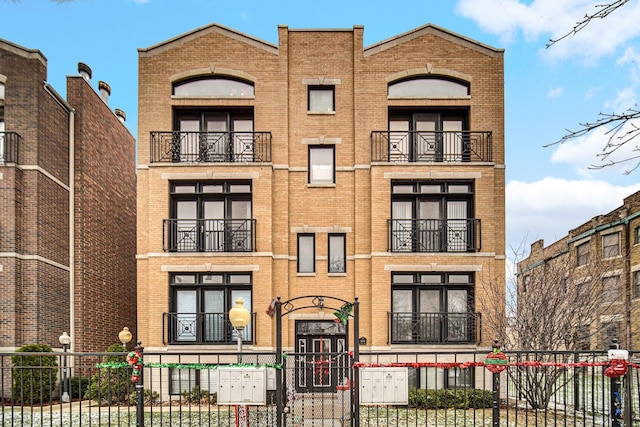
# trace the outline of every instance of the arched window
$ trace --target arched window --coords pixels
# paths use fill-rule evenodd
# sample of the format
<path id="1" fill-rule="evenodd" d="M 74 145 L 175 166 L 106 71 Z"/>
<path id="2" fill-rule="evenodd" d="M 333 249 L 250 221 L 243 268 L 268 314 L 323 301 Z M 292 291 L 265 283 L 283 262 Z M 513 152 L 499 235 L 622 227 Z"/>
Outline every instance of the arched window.
<path id="1" fill-rule="evenodd" d="M 443 77 L 419 77 L 390 83 L 388 89 L 388 96 L 391 98 L 446 98 L 465 97 L 469 96 L 470 87 L 468 82 L 450 79 Z"/>
<path id="2" fill-rule="evenodd" d="M 173 87 L 173 94 L 179 96 L 201 96 L 249 98 L 254 97 L 254 85 L 250 83 L 225 77 L 208 77 L 188 80 L 175 83 Z"/>

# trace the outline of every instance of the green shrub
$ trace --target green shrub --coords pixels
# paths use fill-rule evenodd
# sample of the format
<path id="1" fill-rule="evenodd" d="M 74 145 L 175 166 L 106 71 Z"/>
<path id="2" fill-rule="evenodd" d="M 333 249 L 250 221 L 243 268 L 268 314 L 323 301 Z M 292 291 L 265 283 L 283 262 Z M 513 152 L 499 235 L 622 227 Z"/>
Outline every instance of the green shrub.
<path id="1" fill-rule="evenodd" d="M 482 408 L 490 408 L 492 405 L 492 392 L 488 390 L 474 389 L 440 389 L 436 390 L 428 389 L 409 389 L 409 406 L 421 409 L 435 409 L 454 408 L 459 409 Z"/>
<path id="2" fill-rule="evenodd" d="M 190 391 L 186 390 L 181 393 L 182 398 L 184 403 L 197 404 L 217 404 L 217 393 L 210 394 L 208 390 L 202 389 L 198 386 L 194 386 Z"/>
<path id="3" fill-rule="evenodd" d="M 57 382 L 58 368 L 58 364 L 56 356 L 24 355 L 13 355 L 11 359 L 13 366 L 13 393 L 14 399 L 23 404 L 40 404 L 50 400 Z M 24 346 L 17 350 L 18 353 L 52 353 L 53 351 L 48 345 L 31 344 Z"/>
<path id="4" fill-rule="evenodd" d="M 147 406 L 157 404 L 159 399 L 159 394 L 155 391 L 151 391 L 147 389 L 144 389 L 144 405 Z M 133 391 L 129 397 L 129 401 L 130 405 L 136 405 L 136 391 Z"/>
<path id="5" fill-rule="evenodd" d="M 88 389 L 90 383 L 90 379 L 88 377 L 74 376 L 67 379 L 69 386 L 69 394 L 71 399 L 78 399 L 82 398 Z"/>
<path id="6" fill-rule="evenodd" d="M 95 401 L 100 405 L 109 405 L 121 403 L 129 403 L 129 396 L 133 388 L 133 384 L 131 380 L 132 367 L 128 367 L 112 368 L 108 367 L 100 369 L 91 379 L 85 394 L 85 398 Z M 103 363 L 126 363 L 126 356 L 122 355 L 109 355 L 104 358 Z M 107 350 L 108 353 L 122 353 L 127 350 L 120 344 L 113 344 Z"/>

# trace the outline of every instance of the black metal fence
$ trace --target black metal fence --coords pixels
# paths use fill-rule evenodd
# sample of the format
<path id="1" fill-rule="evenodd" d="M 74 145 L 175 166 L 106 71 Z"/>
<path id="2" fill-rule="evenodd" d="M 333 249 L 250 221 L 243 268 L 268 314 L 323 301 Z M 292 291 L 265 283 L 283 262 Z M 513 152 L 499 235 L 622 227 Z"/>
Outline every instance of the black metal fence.
<path id="1" fill-rule="evenodd" d="M 487 351 L 431 352 L 362 352 L 358 363 L 349 352 L 312 354 L 288 352 L 279 367 L 275 353 L 245 353 L 239 365 L 237 353 L 193 352 L 174 354 L 163 352 L 145 352 L 143 376 L 139 393 L 131 380 L 133 369 L 126 360 L 128 353 L 0 353 L 2 426 L 135 426 L 141 419 L 144 426 L 276 426 L 279 419 L 283 426 L 496 426 L 612 426 L 613 380 L 603 374 L 610 364 L 606 352 L 505 352 L 509 364 L 504 372 L 496 375 L 500 380 L 497 394 L 493 394 L 496 376 L 487 370 Z M 266 367 L 266 399 L 263 405 L 236 405 L 218 404 L 220 367 Z M 621 378 L 620 400 L 625 418 L 625 426 L 640 426 L 640 368 L 631 362 Z M 403 388 L 391 387 L 406 403 L 388 404 L 386 398 L 378 400 L 368 387 L 376 381 L 374 377 L 366 377 L 368 368 L 406 368 L 407 378 Z M 277 414 L 277 393 L 281 393 L 284 408 L 281 414 Z M 282 369 L 282 384 L 275 384 L 273 372 Z M 382 375 L 380 385 L 386 385 L 387 377 Z M 497 395 L 499 406 L 495 409 L 493 399 Z M 137 406 L 136 393 L 142 399 Z"/>

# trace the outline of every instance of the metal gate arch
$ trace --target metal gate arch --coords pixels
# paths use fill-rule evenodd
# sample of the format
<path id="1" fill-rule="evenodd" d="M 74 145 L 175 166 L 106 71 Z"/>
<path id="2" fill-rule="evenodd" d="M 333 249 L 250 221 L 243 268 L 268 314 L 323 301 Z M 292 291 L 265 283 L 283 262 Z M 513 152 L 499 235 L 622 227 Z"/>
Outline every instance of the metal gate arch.
<path id="1" fill-rule="evenodd" d="M 315 295 L 307 295 L 293 298 L 282 302 L 280 296 L 276 297 L 275 307 L 276 329 L 276 365 L 284 367 L 284 362 L 282 338 L 282 318 L 295 311 L 313 308 L 333 310 L 339 311 L 346 304 L 353 304 L 353 312 L 349 314 L 347 322 L 353 318 L 353 349 L 352 365 L 347 367 L 350 371 L 350 426 L 359 426 L 359 370 L 353 368 L 353 363 L 359 362 L 359 304 L 358 297 L 354 297 L 354 302 L 331 296 Z M 276 421 L 276 427 L 285 427 L 284 423 L 285 407 L 283 400 L 283 368 L 276 370 L 276 404 L 277 408 Z M 349 344 L 348 340 L 346 349 L 348 353 Z M 347 323 L 347 338 L 349 338 L 348 327 Z M 298 306 L 295 304 L 303 304 Z"/>

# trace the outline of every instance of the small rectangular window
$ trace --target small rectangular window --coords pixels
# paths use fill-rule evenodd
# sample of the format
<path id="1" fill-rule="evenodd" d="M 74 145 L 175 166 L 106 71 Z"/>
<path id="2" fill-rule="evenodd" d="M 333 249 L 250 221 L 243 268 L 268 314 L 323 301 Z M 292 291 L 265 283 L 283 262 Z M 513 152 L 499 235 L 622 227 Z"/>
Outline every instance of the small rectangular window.
<path id="1" fill-rule="evenodd" d="M 315 273 L 315 234 L 298 234 L 298 273 Z"/>
<path id="2" fill-rule="evenodd" d="M 346 242 L 345 234 L 329 234 L 328 239 L 328 273 L 342 273 L 346 272 L 346 256 L 345 252 Z"/>
<path id="3" fill-rule="evenodd" d="M 335 167 L 334 169 L 335 157 L 334 146 L 309 146 L 309 184 L 331 184 L 335 183 Z"/>
<path id="4" fill-rule="evenodd" d="M 640 271 L 635 271 L 633 274 L 633 297 L 636 298 L 640 298 Z"/>
<path id="5" fill-rule="evenodd" d="M 456 368 L 446 369 L 446 388 L 474 388 L 474 377 L 475 372 L 474 368 L 468 368 L 464 369 Z"/>
<path id="6" fill-rule="evenodd" d="M 635 238 L 634 243 L 636 244 L 640 244 L 640 227 L 636 227 L 635 230 L 634 235 L 635 233 Z"/>
<path id="7" fill-rule="evenodd" d="M 603 258 L 608 258 L 615 257 L 620 255 L 620 233 L 613 233 L 602 236 L 603 253 Z"/>
<path id="8" fill-rule="evenodd" d="M 589 261 L 589 256 L 590 242 L 588 241 L 577 246 L 576 249 L 576 265 L 579 266 L 586 265 Z"/>
<path id="9" fill-rule="evenodd" d="M 603 278 L 602 303 L 608 303 L 619 302 L 622 298 L 620 276 L 612 276 Z"/>
<path id="10" fill-rule="evenodd" d="M 335 86 L 309 86 L 308 93 L 308 112 L 325 113 L 335 112 Z"/>
<path id="11" fill-rule="evenodd" d="M 170 368 L 170 395 L 180 395 L 184 392 L 188 392 L 192 390 L 194 386 L 198 385 L 197 380 L 197 370 L 187 369 L 182 369 Z"/>

